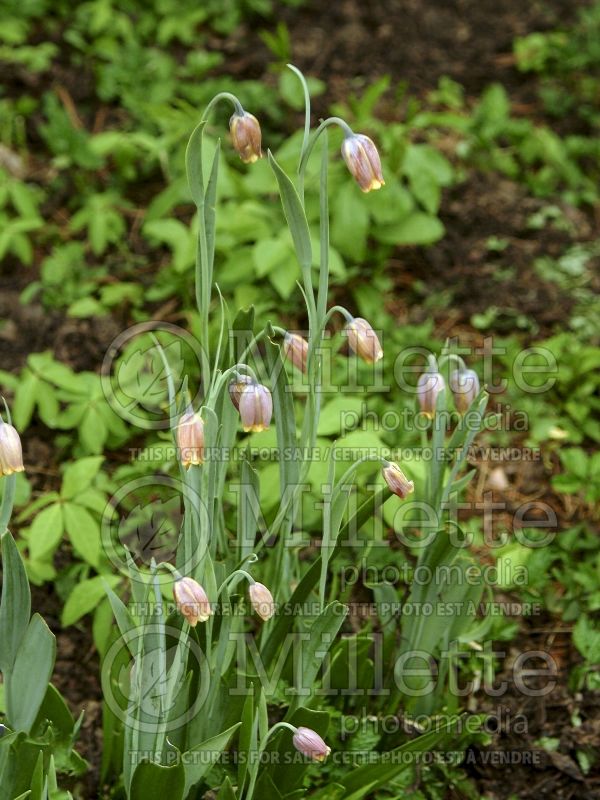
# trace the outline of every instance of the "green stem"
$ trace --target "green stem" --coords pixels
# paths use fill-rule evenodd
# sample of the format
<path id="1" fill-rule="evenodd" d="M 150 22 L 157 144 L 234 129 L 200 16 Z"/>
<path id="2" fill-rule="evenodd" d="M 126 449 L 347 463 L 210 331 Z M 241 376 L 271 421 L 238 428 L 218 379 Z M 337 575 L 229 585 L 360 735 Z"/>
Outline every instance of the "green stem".
<path id="1" fill-rule="evenodd" d="M 2 500 L 2 504 L 0 507 L 0 536 L 6 531 L 11 517 L 14 503 L 16 484 L 16 474 L 13 474 L 6 477 L 4 483 L 4 488 Z"/>
<path id="2" fill-rule="evenodd" d="M 321 122 L 315 133 L 305 149 L 301 158 L 298 172 L 301 181 L 304 181 L 304 177 L 308 160 L 315 145 L 318 139 L 325 129 L 331 125 L 335 125 L 339 127 L 343 130 L 345 137 L 355 135 L 349 125 L 342 119 L 338 117 L 331 117 Z"/>
<path id="3" fill-rule="evenodd" d="M 256 760 L 256 767 L 253 771 L 245 800 L 252 800 L 253 796 L 260 763 L 260 758 L 265 749 L 269 739 L 279 728 L 288 728 L 294 735 L 298 729 L 289 723 L 281 721 L 275 724 L 269 729 L 261 742 L 258 751 L 258 757 Z"/>

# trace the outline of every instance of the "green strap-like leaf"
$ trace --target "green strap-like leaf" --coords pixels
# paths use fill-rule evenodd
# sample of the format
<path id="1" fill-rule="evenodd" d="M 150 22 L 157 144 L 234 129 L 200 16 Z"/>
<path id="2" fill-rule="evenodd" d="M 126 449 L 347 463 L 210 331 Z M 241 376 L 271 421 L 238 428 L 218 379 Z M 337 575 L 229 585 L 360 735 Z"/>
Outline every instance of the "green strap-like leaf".
<path id="1" fill-rule="evenodd" d="M 312 689 L 316 681 L 317 675 L 325 657 L 342 625 L 348 610 L 346 606 L 336 601 L 326 607 L 313 623 L 310 629 L 309 638 L 302 646 L 302 667 L 299 671 L 298 678 L 301 683 L 300 689 L 305 691 L 294 696 L 290 705 L 285 719 L 289 719 L 295 711 L 309 700 L 310 695 L 306 694 L 306 689 Z"/>
<path id="2" fill-rule="evenodd" d="M 45 696 L 54 666 L 56 653 L 56 639 L 40 615 L 34 614 L 18 649 L 12 673 L 6 687 L 8 707 L 11 713 L 10 724 L 13 729 L 30 733 Z"/>
<path id="3" fill-rule="evenodd" d="M 312 261 L 312 248 L 308 223 L 300 198 L 291 180 L 279 165 L 270 150 L 268 154 L 270 164 L 277 180 L 281 197 L 284 212 L 291 234 L 298 260 L 302 269 L 304 288 L 309 306 L 309 315 L 315 313 L 311 271 Z"/>
<path id="4" fill-rule="evenodd" d="M 233 735 L 242 723 L 238 722 L 226 730 L 210 738 L 190 749 L 184 756 L 185 770 L 185 788 L 184 797 L 188 794 L 192 787 L 198 784 L 228 745 Z"/>
<path id="5" fill-rule="evenodd" d="M 3 579 L 0 609 L 0 669 L 4 672 L 12 670 L 16 657 L 17 651 L 28 627 L 31 610 L 31 604 L 30 591 L 26 571 L 20 554 L 10 533 L 6 532 L 1 536 L 2 552 Z"/>
<path id="6" fill-rule="evenodd" d="M 204 186 L 202 164 L 202 140 L 205 123 L 204 121 L 198 124 L 192 133 L 188 142 L 185 159 L 188 182 L 192 198 L 197 207 L 200 208 L 204 201 Z"/>

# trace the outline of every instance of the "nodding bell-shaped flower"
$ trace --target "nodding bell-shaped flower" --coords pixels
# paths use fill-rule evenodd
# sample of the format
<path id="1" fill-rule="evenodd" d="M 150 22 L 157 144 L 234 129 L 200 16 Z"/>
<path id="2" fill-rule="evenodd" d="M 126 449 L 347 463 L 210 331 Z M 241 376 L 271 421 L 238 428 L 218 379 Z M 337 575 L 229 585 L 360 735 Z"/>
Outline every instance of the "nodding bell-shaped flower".
<path id="1" fill-rule="evenodd" d="M 443 377 L 438 371 L 424 372 L 419 378 L 417 385 L 417 396 L 421 411 L 427 416 L 431 418 L 435 417 L 436 405 L 437 399 L 441 392 L 445 390 L 445 382 Z"/>
<path id="2" fill-rule="evenodd" d="M 464 414 L 469 408 L 474 399 L 476 398 L 480 390 L 480 384 L 478 376 L 476 372 L 470 369 L 459 369 L 452 372 L 449 377 L 449 382 L 450 388 L 453 394 L 455 405 L 459 413 Z"/>
<path id="3" fill-rule="evenodd" d="M 275 613 L 275 605 L 273 597 L 268 588 L 261 583 L 255 582 L 249 586 L 249 595 L 251 604 L 255 612 L 265 621 L 269 620 Z"/>
<path id="4" fill-rule="evenodd" d="M 357 354 L 368 363 L 374 363 L 383 358 L 383 351 L 377 335 L 371 325 L 364 318 L 353 318 L 346 327 L 346 331 L 349 345 L 352 351 Z"/>
<path id="5" fill-rule="evenodd" d="M 404 500 L 408 495 L 414 491 L 414 483 L 406 477 L 398 465 L 393 462 L 387 462 L 382 471 L 384 479 L 389 489 L 396 495 Z"/>
<path id="6" fill-rule="evenodd" d="M 299 752 L 315 761 L 319 762 L 324 761 L 331 752 L 331 748 L 327 745 L 320 735 L 313 730 L 305 727 L 298 727 L 292 739 L 294 746 Z"/>
<path id="7" fill-rule="evenodd" d="M 363 192 L 380 189 L 385 183 L 382 173 L 381 162 L 376 146 L 370 138 L 362 134 L 352 134 L 345 137 L 341 149 L 343 158 L 350 172 Z"/>
<path id="8" fill-rule="evenodd" d="M 242 392 L 248 386 L 253 384 L 254 382 L 251 377 L 244 375 L 239 375 L 236 379 L 230 382 L 228 389 L 231 400 L 235 408 L 239 411 L 239 404 Z"/>
<path id="9" fill-rule="evenodd" d="M 251 114 L 243 110 L 240 112 L 235 112 L 230 119 L 230 131 L 233 145 L 235 149 L 244 163 L 253 163 L 262 157 L 261 144 L 261 129 L 258 120 Z"/>
<path id="10" fill-rule="evenodd" d="M 303 337 L 298 334 L 286 332 L 283 343 L 284 354 L 298 370 L 306 374 L 307 367 L 309 344 Z"/>
<path id="11" fill-rule="evenodd" d="M 5 422 L 0 419 L 0 476 L 9 476 L 14 473 L 23 472 L 24 470 L 21 441 L 17 430 L 11 425 Z"/>
<path id="12" fill-rule="evenodd" d="M 243 387 L 239 400 L 239 409 L 240 417 L 244 431 L 259 432 L 268 429 L 271 421 L 273 407 L 271 393 L 265 386 L 254 382 Z"/>
<path id="13" fill-rule="evenodd" d="M 204 459 L 204 423 L 200 415 L 192 411 L 191 406 L 180 419 L 177 427 L 176 434 L 177 444 L 182 465 L 187 469 L 192 465 L 199 465 L 203 463 Z"/>
<path id="14" fill-rule="evenodd" d="M 189 577 L 184 577 L 177 580 L 174 584 L 173 591 L 176 604 L 179 611 L 185 618 L 191 627 L 195 627 L 198 622 L 206 622 L 212 613 L 212 611 L 208 597 L 202 586 L 196 581 Z"/>

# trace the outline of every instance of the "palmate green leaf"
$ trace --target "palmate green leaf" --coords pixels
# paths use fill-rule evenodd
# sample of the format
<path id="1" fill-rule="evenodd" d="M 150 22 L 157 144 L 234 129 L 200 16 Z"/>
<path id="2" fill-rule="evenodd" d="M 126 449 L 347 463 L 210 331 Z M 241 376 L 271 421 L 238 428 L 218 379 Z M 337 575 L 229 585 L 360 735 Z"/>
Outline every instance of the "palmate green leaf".
<path id="1" fill-rule="evenodd" d="M 61 489 L 61 496 L 68 500 L 72 498 L 89 487 L 96 476 L 104 459 L 104 456 L 93 456 L 82 458 L 68 465 L 64 472 Z"/>
<path id="2" fill-rule="evenodd" d="M 11 676 L 6 688 L 7 694 L 7 706 L 11 712 L 10 724 L 16 730 L 30 732 L 46 693 L 54 666 L 56 651 L 56 640 L 44 621 L 38 614 L 34 614 L 18 649 Z"/>
<path id="3" fill-rule="evenodd" d="M 132 778 L 129 800 L 178 800 L 183 800 L 185 787 L 185 770 L 181 761 L 173 766 L 163 766 L 148 762 L 139 763 Z"/>
<path id="4" fill-rule="evenodd" d="M 376 228 L 373 232 L 374 237 L 383 244 L 400 245 L 425 245 L 438 241 L 444 234 L 444 227 L 438 217 L 415 210 L 399 221 Z"/>
<path id="5" fill-rule="evenodd" d="M 63 504 L 63 514 L 64 524 L 70 540 L 77 554 L 94 567 L 98 568 L 101 547 L 99 523 L 90 513 L 87 509 L 75 503 L 68 502 Z"/>
<path id="6" fill-rule="evenodd" d="M 93 610 L 103 597 L 105 592 L 105 583 L 108 583 L 112 589 L 120 582 L 121 578 L 115 575 L 107 575 L 103 576 L 96 576 L 87 580 L 82 581 L 75 585 L 64 606 L 61 618 L 61 622 L 64 627 L 72 624 L 88 613 Z"/>
<path id="7" fill-rule="evenodd" d="M 4 672 L 12 669 L 21 642 L 28 628 L 31 610 L 31 599 L 28 579 L 23 562 L 15 543 L 10 533 L 6 532 L 1 536 L 3 576 L 2 591 L 0 606 L 0 669 Z"/>
<path id="8" fill-rule="evenodd" d="M 243 723 L 239 722 L 226 730 L 210 738 L 186 752 L 184 756 L 185 770 L 185 785 L 184 796 L 186 796 L 194 785 L 198 784 L 226 748 L 233 734 Z"/>
<path id="9" fill-rule="evenodd" d="M 30 528 L 28 536 L 28 547 L 31 560 L 42 560 L 55 550 L 63 535 L 64 525 L 61 503 L 54 503 L 43 510 L 36 516 Z"/>
<path id="10" fill-rule="evenodd" d="M 23 372 L 15 393 L 14 400 L 14 412 L 13 417 L 15 426 L 20 430 L 25 430 L 31 421 L 42 381 L 38 375 L 26 368 Z"/>

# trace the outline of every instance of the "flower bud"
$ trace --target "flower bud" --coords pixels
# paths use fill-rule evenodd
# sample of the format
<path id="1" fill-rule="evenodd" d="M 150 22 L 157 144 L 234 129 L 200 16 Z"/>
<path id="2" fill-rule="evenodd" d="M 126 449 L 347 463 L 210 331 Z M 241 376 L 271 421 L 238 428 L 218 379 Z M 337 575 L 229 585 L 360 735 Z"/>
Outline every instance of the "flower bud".
<path id="1" fill-rule="evenodd" d="M 364 318 L 355 318 L 346 326 L 346 331 L 349 345 L 352 351 L 357 354 L 368 363 L 374 363 L 383 358 L 383 352 L 378 337 L 370 324 Z"/>
<path id="2" fill-rule="evenodd" d="M 244 163 L 253 163 L 262 157 L 261 144 L 261 129 L 258 120 L 251 114 L 242 110 L 242 113 L 235 112 L 230 119 L 230 131 L 233 145 L 235 149 Z"/>
<path id="3" fill-rule="evenodd" d="M 0 476 L 8 476 L 15 473 L 24 471 L 21 442 L 18 432 L 12 425 L 5 423 L 0 418 Z"/>
<path id="4" fill-rule="evenodd" d="M 380 158 L 376 146 L 370 138 L 361 134 L 352 134 L 344 138 L 341 150 L 344 160 L 350 172 L 363 192 L 380 189 L 385 183 L 382 173 Z"/>
<path id="5" fill-rule="evenodd" d="M 293 737 L 293 745 L 299 752 L 315 761 L 321 761 L 325 760 L 331 751 L 321 736 L 311 729 L 304 727 L 298 727 Z"/>
<path id="6" fill-rule="evenodd" d="M 296 368 L 304 373 L 307 371 L 307 365 L 309 346 L 308 342 L 300 335 L 293 333 L 286 332 L 284 339 L 283 346 L 284 354 Z"/>
<path id="7" fill-rule="evenodd" d="M 420 375 L 417 385 L 417 395 L 419 404 L 422 412 L 427 416 L 432 418 L 435 414 L 438 395 L 445 389 L 445 383 L 442 375 L 438 372 L 427 372 Z"/>
<path id="8" fill-rule="evenodd" d="M 181 418 L 178 424 L 176 434 L 178 448 L 182 465 L 187 469 L 192 465 L 199 465 L 203 463 L 204 459 L 204 423 L 200 415 L 196 413 L 190 408 Z"/>
<path id="9" fill-rule="evenodd" d="M 449 377 L 449 383 L 454 399 L 457 410 L 463 415 L 480 392 L 480 385 L 478 376 L 476 372 L 470 369 L 464 369 L 460 370 L 454 370 Z"/>
<path id="10" fill-rule="evenodd" d="M 275 606 L 273 597 L 268 588 L 261 583 L 255 582 L 249 586 L 249 595 L 251 604 L 256 613 L 265 621 L 269 620 L 275 613 Z"/>
<path id="11" fill-rule="evenodd" d="M 242 424 L 244 431 L 259 432 L 268 429 L 271 419 L 273 407 L 271 393 L 265 386 L 256 383 L 252 383 L 243 388 L 239 401 L 239 411 Z"/>
<path id="12" fill-rule="evenodd" d="M 389 489 L 396 495 L 404 500 L 408 495 L 414 491 L 414 483 L 406 477 L 398 465 L 393 462 L 387 462 L 382 471 L 383 476 Z"/>
<path id="13" fill-rule="evenodd" d="M 183 577 L 176 581 L 173 588 L 174 597 L 178 610 L 186 619 L 190 626 L 195 627 L 198 622 L 206 622 L 211 615 L 212 611 L 208 597 L 202 586 L 196 581 L 189 577 Z"/>

